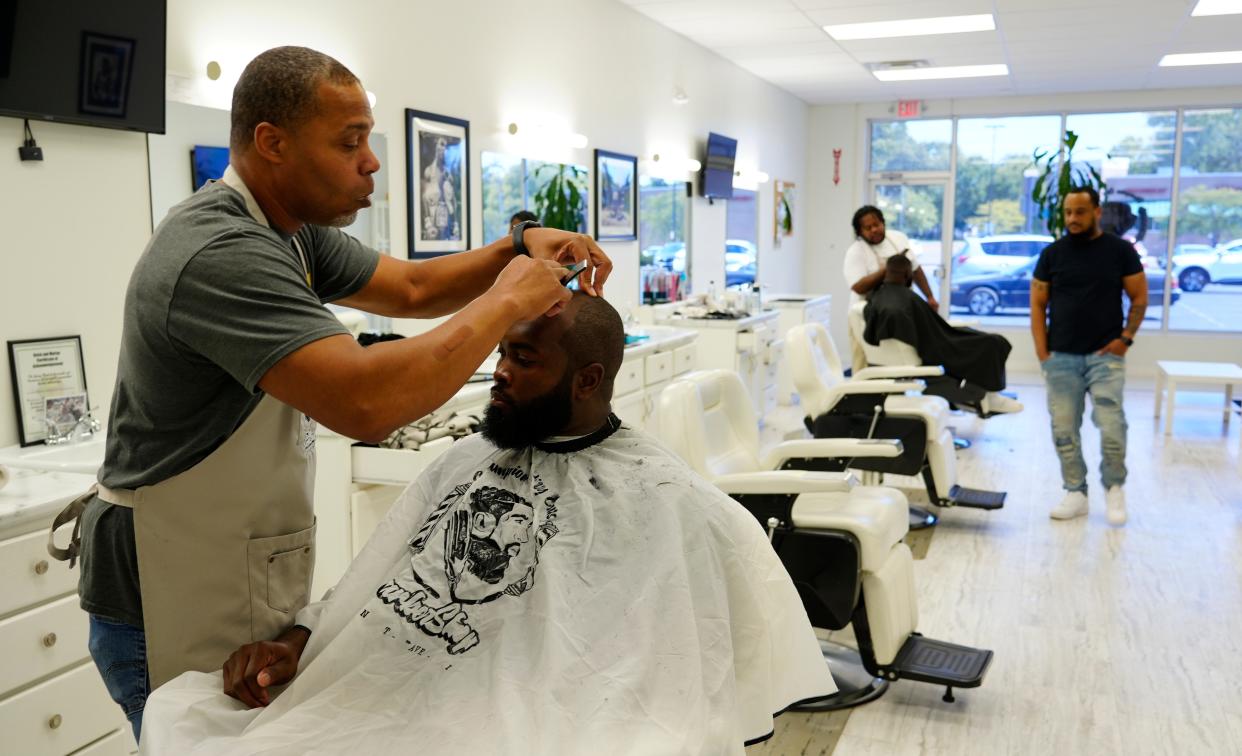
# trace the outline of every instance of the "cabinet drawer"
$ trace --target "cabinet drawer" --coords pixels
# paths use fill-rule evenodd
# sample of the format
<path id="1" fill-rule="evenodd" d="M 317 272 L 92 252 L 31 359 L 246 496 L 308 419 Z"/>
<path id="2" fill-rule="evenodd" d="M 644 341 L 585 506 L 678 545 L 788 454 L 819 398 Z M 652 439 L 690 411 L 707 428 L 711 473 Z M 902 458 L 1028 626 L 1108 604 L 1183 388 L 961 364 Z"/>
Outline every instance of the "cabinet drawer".
<path id="1" fill-rule="evenodd" d="M 643 359 L 635 358 L 623 362 L 614 381 L 614 397 L 620 397 L 641 390 L 643 386 Z"/>
<path id="2" fill-rule="evenodd" d="M 111 700 L 94 665 L 88 662 L 61 675 L 10 698 L 0 701 L 0 732 L 4 732 L 5 752 L 30 756 L 60 756 L 92 743 L 117 728 L 121 710 Z"/>
<path id="3" fill-rule="evenodd" d="M 0 597 L 0 616 L 76 590 L 78 575 L 69 569 L 68 562 L 60 562 L 49 556 L 46 546 L 47 534 L 45 529 L 0 542 Z M 68 538 L 70 529 L 66 527 L 62 531 L 60 544 L 64 545 Z"/>
<path id="4" fill-rule="evenodd" d="M 72 756 L 125 756 L 129 753 L 124 731 L 119 730 L 73 753 Z"/>
<path id="5" fill-rule="evenodd" d="M 651 385 L 670 379 L 673 373 L 673 354 L 666 352 L 651 355 L 645 358 L 645 385 Z"/>
<path id="6" fill-rule="evenodd" d="M 612 399 L 612 411 L 628 426 L 634 428 L 643 428 L 646 422 L 645 413 L 645 404 L 646 396 L 644 392 L 640 391 L 631 393 L 625 396 Z"/>
<path id="7" fill-rule="evenodd" d="M 70 595 L 54 602 L 0 621 L 0 649 L 4 649 L 6 661 L 0 668 L 0 691 L 8 691 L 87 658 L 88 615 L 78 607 L 78 596 Z"/>
<path id="8" fill-rule="evenodd" d="M 418 451 L 359 446 L 351 447 L 352 463 L 352 478 L 354 482 L 402 485 L 414 481 L 430 463 L 453 444 L 452 437 L 445 437 L 423 444 Z"/>
<path id="9" fill-rule="evenodd" d="M 695 369 L 696 353 L 696 347 L 693 343 L 676 349 L 673 354 L 674 356 L 674 363 L 673 372 L 675 376 Z"/>

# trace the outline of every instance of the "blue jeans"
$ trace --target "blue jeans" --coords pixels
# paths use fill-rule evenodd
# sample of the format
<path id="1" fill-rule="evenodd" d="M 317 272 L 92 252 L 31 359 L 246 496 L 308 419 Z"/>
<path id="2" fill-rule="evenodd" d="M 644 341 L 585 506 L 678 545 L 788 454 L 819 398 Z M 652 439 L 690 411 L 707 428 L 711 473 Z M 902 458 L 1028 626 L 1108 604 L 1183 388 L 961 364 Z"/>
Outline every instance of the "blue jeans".
<path id="1" fill-rule="evenodd" d="M 89 651 L 104 681 L 111 698 L 122 708 L 133 729 L 135 741 L 139 740 L 145 703 L 150 692 L 149 677 L 147 667 L 145 634 L 142 629 L 97 615 L 89 614 Z"/>
<path id="2" fill-rule="evenodd" d="M 1087 493 L 1087 469 L 1082 453 L 1080 431 L 1087 393 L 1092 397 L 1092 419 L 1101 434 L 1101 478 L 1104 489 L 1124 485 L 1126 477 L 1125 457 L 1128 428 L 1124 413 L 1125 360 L 1117 355 L 1083 355 L 1055 352 L 1041 365 L 1047 388 L 1047 400 L 1054 442 L 1061 466 L 1064 490 Z"/>

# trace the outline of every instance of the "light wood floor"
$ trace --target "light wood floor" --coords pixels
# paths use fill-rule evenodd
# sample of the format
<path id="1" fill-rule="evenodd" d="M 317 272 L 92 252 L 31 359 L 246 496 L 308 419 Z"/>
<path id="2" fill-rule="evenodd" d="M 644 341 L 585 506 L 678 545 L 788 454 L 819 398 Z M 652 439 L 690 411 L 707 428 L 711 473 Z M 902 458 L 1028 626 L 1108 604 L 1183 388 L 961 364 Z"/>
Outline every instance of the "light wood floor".
<path id="1" fill-rule="evenodd" d="M 882 699 L 842 714 L 783 714 L 771 740 L 749 750 L 753 754 L 1242 754 L 1242 471 L 1238 415 L 1223 429 L 1220 393 L 1179 392 L 1174 436 L 1164 437 L 1154 418 L 1151 390 L 1127 391 L 1129 524 L 1120 530 L 1106 524 L 1098 475 L 1098 435 L 1087 418 L 1082 435 L 1090 473 L 1091 512 L 1086 519 L 1052 522 L 1046 513 L 1061 497 L 1059 469 L 1051 440 L 1042 384 L 1013 386 L 1028 409 L 1021 414 L 980 421 L 967 415 L 954 418 L 960 435 L 974 440 L 973 448 L 958 453 L 961 483 L 1010 492 L 1005 508 L 997 512 L 945 509 L 922 559 L 915 563 L 921 631 L 930 637 L 993 649 L 996 657 L 981 689 L 958 691 L 956 704 L 941 702 L 942 688 L 911 682 L 896 682 Z"/>

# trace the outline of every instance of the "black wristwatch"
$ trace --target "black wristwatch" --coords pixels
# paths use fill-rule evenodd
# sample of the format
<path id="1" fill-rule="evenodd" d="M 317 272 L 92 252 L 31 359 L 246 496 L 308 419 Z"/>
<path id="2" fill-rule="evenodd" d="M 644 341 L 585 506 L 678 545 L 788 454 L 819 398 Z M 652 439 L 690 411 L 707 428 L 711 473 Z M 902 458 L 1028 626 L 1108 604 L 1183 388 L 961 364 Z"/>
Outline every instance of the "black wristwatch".
<path id="1" fill-rule="evenodd" d="M 1128 347 L 1133 347 L 1134 341 L 1132 338 L 1122 335 L 1118 338 Z"/>
<path id="2" fill-rule="evenodd" d="M 523 240 L 523 233 L 528 228 L 538 228 L 542 227 L 539 222 L 531 220 L 519 222 L 513 229 L 512 236 L 514 250 L 516 254 L 524 255 L 530 257 L 530 253 Z"/>

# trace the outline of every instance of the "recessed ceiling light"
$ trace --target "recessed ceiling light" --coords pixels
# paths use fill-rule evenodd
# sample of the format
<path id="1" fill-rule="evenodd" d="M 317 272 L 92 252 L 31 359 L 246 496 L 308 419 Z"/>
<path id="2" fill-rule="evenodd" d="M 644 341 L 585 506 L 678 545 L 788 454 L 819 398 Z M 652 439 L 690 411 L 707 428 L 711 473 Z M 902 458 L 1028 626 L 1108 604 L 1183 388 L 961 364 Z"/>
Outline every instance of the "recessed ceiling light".
<path id="1" fill-rule="evenodd" d="M 1164 56 L 1159 62 L 1159 66 L 1166 67 L 1211 65 L 1226 64 L 1237 64 L 1242 63 L 1242 49 L 1233 51 L 1228 51 L 1197 53 L 1169 54 Z"/>
<path id="2" fill-rule="evenodd" d="M 878 80 L 887 82 L 981 77 L 1000 76 L 1006 76 L 1009 72 L 1006 64 L 906 68 L 896 68 L 873 70 L 873 74 Z"/>
<path id="3" fill-rule="evenodd" d="M 824 30 L 838 41 L 949 34 L 966 32 L 989 31 L 996 29 L 994 18 L 991 14 L 970 15 L 911 19 L 880 22 L 872 22 L 823 26 Z"/>
<path id="4" fill-rule="evenodd" d="M 1199 0 L 1191 14 L 1193 16 L 1208 16 L 1238 14 L 1242 14 L 1242 0 Z"/>

